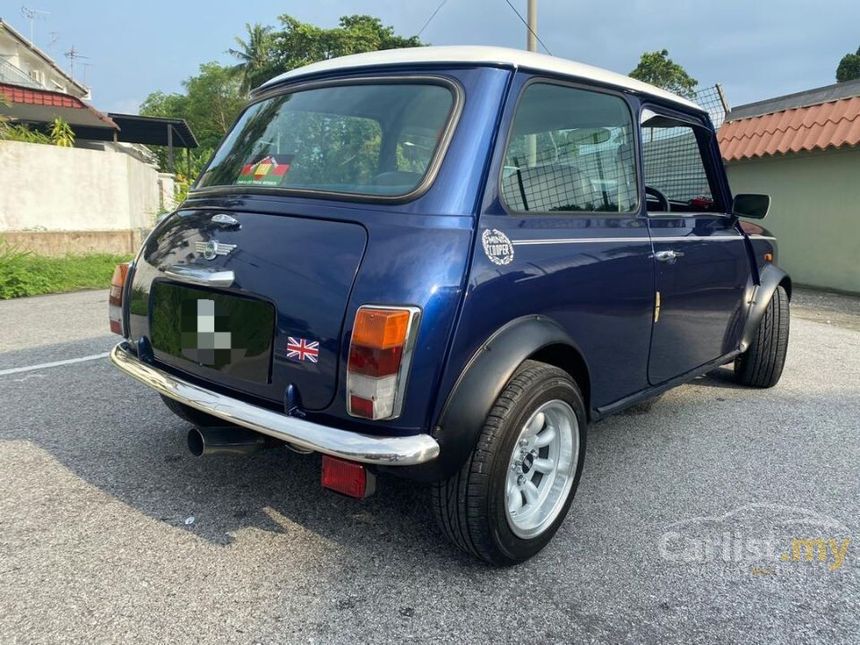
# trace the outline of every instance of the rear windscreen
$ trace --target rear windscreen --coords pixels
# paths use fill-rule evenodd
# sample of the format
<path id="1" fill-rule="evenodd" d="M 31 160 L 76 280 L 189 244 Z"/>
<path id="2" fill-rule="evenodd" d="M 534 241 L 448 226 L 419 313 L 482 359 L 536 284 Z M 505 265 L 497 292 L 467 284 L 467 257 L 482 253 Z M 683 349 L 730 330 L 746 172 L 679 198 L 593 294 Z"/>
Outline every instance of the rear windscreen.
<path id="1" fill-rule="evenodd" d="M 321 87 L 274 96 L 251 105 L 243 114 L 217 151 L 195 188 L 245 186 L 384 196 L 406 195 L 418 188 L 433 163 L 450 118 L 454 102 L 453 90 L 440 84 L 379 82 Z"/>

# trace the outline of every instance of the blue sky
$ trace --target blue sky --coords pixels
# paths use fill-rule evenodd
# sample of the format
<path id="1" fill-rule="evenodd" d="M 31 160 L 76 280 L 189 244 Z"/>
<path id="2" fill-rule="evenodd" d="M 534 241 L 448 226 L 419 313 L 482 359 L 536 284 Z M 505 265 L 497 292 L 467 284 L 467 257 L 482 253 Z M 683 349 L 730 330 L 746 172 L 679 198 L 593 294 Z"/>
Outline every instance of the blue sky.
<path id="1" fill-rule="evenodd" d="M 687 0 L 539 0 L 539 34 L 553 54 L 628 74 L 643 51 L 664 48 L 704 85 L 722 82 L 731 106 L 833 83 L 836 66 L 841 56 L 860 47 L 860 0 L 831 0 L 824 4 L 787 0 L 723 0 L 719 2 Z M 225 51 L 249 21 L 277 25 L 277 16 L 286 13 L 321 26 L 334 26 L 341 15 L 359 13 L 377 15 L 403 35 L 414 35 L 437 6 L 440 0 L 330 0 L 274 2 L 171 0 L 1 0 L 0 16 L 26 35 L 29 23 L 21 14 L 21 4 L 51 13 L 35 23 L 36 42 L 67 69 L 68 61 L 62 54 L 72 46 L 89 58 L 79 60 L 75 76 L 83 76 L 82 62 L 91 64 L 86 71 L 95 106 L 104 111 L 133 112 L 151 90 L 179 91 L 183 80 L 194 73 L 200 63 L 212 60 L 231 61 Z M 481 44 L 524 47 L 524 28 L 504 0 L 448 0 L 421 38 L 434 44 Z M 511 0 L 524 15 L 527 0 Z"/>

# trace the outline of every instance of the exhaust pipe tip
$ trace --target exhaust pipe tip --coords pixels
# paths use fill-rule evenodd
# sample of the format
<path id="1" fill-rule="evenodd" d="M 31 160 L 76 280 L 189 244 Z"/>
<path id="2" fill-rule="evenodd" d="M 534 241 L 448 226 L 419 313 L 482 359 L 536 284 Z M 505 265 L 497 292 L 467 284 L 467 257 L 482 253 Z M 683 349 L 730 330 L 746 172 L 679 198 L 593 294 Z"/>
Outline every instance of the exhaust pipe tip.
<path id="1" fill-rule="evenodd" d="M 187 445 L 190 453 L 196 457 L 203 456 L 205 449 L 205 440 L 200 430 L 197 427 L 190 429 L 187 435 Z"/>
<path id="2" fill-rule="evenodd" d="M 204 428 L 192 427 L 187 434 L 187 445 L 190 453 L 195 456 L 219 454 L 238 455 L 249 455 L 264 449 L 267 445 L 266 437 L 258 433 L 238 427 L 216 427 Z"/>

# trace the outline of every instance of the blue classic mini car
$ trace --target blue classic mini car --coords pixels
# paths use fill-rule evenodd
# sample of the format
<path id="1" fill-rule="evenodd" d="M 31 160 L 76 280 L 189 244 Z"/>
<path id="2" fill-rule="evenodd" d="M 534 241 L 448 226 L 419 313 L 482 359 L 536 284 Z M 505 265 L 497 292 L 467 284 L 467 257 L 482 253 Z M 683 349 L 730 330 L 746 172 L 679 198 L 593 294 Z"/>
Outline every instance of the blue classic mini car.
<path id="1" fill-rule="evenodd" d="M 778 383 L 786 353 L 791 281 L 775 264 L 775 242 L 765 229 L 738 218 L 763 218 L 770 204 L 767 195 L 731 195 L 710 120 L 701 108 L 682 98 L 620 75 L 561 59 L 509 49 L 474 47 L 429 47 L 363 54 L 321 62 L 283 74 L 259 88 L 180 208 L 156 225 L 131 265 L 117 267 L 111 295 L 111 328 L 125 338 L 110 355 L 115 366 L 159 392 L 170 409 L 193 425 L 188 444 L 194 453 L 249 453 L 273 444 L 322 454 L 322 485 L 359 498 L 372 492 L 376 475 L 385 472 L 427 484 L 441 529 L 462 549 L 495 564 L 522 562 L 544 547 L 564 520 L 582 474 L 587 424 L 730 362 L 740 384 L 766 388 Z"/>

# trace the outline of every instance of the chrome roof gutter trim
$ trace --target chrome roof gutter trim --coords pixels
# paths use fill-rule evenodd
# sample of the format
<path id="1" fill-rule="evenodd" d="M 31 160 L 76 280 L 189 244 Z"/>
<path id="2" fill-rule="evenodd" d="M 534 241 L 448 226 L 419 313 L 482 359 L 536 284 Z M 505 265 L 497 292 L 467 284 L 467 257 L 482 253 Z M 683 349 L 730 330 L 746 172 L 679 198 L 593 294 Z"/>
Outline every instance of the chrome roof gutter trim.
<path id="1" fill-rule="evenodd" d="M 439 443 L 428 434 L 404 436 L 374 436 L 334 428 L 278 413 L 201 387 L 171 375 L 138 359 L 130 349 L 128 342 L 124 341 L 115 346 L 110 354 L 110 360 L 122 371 L 162 394 L 189 406 L 233 424 L 288 442 L 299 447 L 356 462 L 392 466 L 409 466 L 428 462 L 439 455 Z"/>

